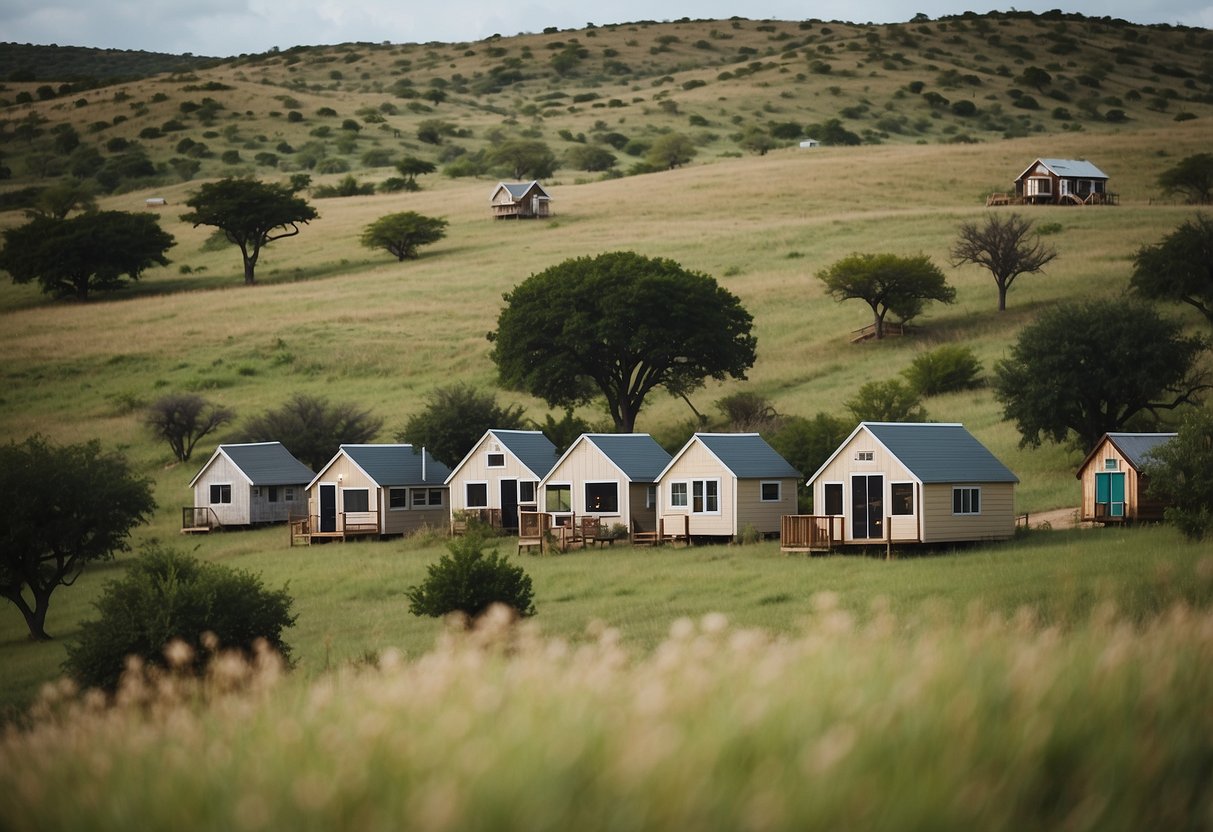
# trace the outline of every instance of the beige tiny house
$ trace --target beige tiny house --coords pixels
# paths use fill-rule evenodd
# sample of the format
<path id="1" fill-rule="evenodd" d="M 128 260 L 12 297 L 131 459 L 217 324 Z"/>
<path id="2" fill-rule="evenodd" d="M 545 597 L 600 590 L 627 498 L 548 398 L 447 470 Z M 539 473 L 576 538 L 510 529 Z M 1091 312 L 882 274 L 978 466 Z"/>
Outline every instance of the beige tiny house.
<path id="1" fill-rule="evenodd" d="M 537 181 L 522 183 L 498 183 L 491 194 L 490 203 L 494 219 L 521 219 L 544 218 L 551 216 L 551 197 Z"/>
<path id="2" fill-rule="evenodd" d="M 563 454 L 540 484 L 544 511 L 552 515 L 556 524 L 568 523 L 573 518 L 595 517 L 604 526 L 622 525 L 630 532 L 656 530 L 657 477 L 672 457 L 648 434 L 583 434 Z"/>
<path id="3" fill-rule="evenodd" d="M 886 423 L 862 422 L 808 481 L 819 529 L 828 529 L 831 545 L 887 543 L 934 543 L 1008 539 L 1015 529 L 1014 488 L 1019 479 L 960 424 L 932 423 Z M 820 540 L 783 540 L 783 548 L 790 551 L 819 548 Z"/>
<path id="4" fill-rule="evenodd" d="M 779 534 L 782 516 L 795 513 L 797 505 L 797 485 L 802 475 L 756 433 L 697 433 L 684 445 L 660 474 L 658 505 L 663 525 L 669 520 L 681 521 L 689 537 L 738 537 L 750 529 L 763 536 Z"/>
<path id="5" fill-rule="evenodd" d="M 488 431 L 453 469 L 445 482 L 450 491 L 450 511 L 452 521 L 462 514 L 473 513 L 492 526 L 514 534 L 519 531 L 519 511 L 536 511 L 538 506 L 538 484 L 556 462 L 557 452 L 551 441 L 540 431 L 508 430 L 493 429 Z"/>
<path id="6" fill-rule="evenodd" d="M 193 492 L 193 505 L 183 510 L 182 532 L 196 532 L 222 528 L 286 522 L 305 508 L 307 485 L 314 475 L 311 469 L 298 460 L 278 441 L 220 445 L 189 484 Z"/>
<path id="7" fill-rule="evenodd" d="M 1116 432 L 1105 434 L 1084 460 L 1075 476 L 1081 481 L 1082 495 L 1080 518 L 1083 522 L 1114 523 L 1126 523 L 1136 521 L 1155 521 L 1163 519 L 1164 503 L 1148 498 L 1148 479 L 1141 470 L 1151 452 L 1174 437 L 1176 433 L 1137 433 Z"/>
<path id="8" fill-rule="evenodd" d="M 316 539 L 333 538 L 342 539 L 358 535 L 402 535 L 427 527 L 447 528 L 449 513 L 448 490 L 444 482 L 451 471 L 427 452 L 407 444 L 367 444 L 363 445 L 343 445 L 307 486 L 308 512 L 292 529 L 292 542 L 311 542 Z"/>

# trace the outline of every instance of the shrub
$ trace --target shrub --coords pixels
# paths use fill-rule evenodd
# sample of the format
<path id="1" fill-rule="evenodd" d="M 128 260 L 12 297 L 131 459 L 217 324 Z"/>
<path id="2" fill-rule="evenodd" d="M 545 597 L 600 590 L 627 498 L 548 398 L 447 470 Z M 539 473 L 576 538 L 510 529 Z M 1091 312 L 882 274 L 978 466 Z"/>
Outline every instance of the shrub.
<path id="1" fill-rule="evenodd" d="M 903 374 L 910 385 L 919 395 L 925 397 L 972 388 L 981 385 L 982 366 L 970 347 L 958 345 L 947 345 L 917 356 Z"/>
<path id="2" fill-rule="evenodd" d="M 508 563 L 508 558 L 497 553 L 485 554 L 486 539 L 480 534 L 470 532 L 462 537 L 456 538 L 448 543 L 449 554 L 427 567 L 427 578 L 419 585 L 410 587 L 406 593 L 410 603 L 410 612 L 418 616 L 440 617 L 453 612 L 462 612 L 473 620 L 494 604 L 500 603 L 510 607 L 522 617 L 535 615 L 531 579 L 520 566 Z"/>
<path id="3" fill-rule="evenodd" d="M 1148 492 L 1151 497 L 1168 504 L 1164 511 L 1165 520 L 1172 523 L 1190 540 L 1199 541 L 1213 531 L 1213 415 L 1205 410 L 1194 410 L 1187 415 L 1175 438 L 1155 449 L 1147 459 L 1145 468 L 1149 479 Z"/>
<path id="4" fill-rule="evenodd" d="M 261 640 L 289 660 L 290 649 L 281 635 L 297 618 L 290 613 L 293 600 L 285 590 L 266 590 L 258 576 L 218 564 L 206 563 L 155 542 L 148 544 L 122 579 L 110 581 L 95 605 L 101 618 L 82 624 L 79 639 L 68 646 L 65 670 L 82 685 L 112 690 L 117 686 L 128 656 L 135 656 L 152 665 L 166 666 L 165 648 L 171 641 L 183 641 L 192 651 L 193 661 L 186 665 L 198 673 L 217 650 L 237 650 L 250 655 Z"/>
<path id="5" fill-rule="evenodd" d="M 922 408 L 917 392 L 908 385 L 897 379 L 892 379 L 885 381 L 872 381 L 861 386 L 854 397 L 844 402 L 845 406 L 856 421 L 910 422 L 925 421 L 926 413 Z"/>

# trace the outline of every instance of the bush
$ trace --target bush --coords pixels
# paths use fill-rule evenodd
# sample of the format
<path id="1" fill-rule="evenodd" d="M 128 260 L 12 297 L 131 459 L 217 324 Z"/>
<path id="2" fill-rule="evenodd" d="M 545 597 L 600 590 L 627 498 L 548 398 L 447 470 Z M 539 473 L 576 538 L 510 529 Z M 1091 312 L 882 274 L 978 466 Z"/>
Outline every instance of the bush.
<path id="1" fill-rule="evenodd" d="M 1202 409 L 1190 412 L 1179 429 L 1176 437 L 1157 448 L 1146 458 L 1145 471 L 1148 477 L 1148 492 L 1150 497 L 1167 504 L 1164 513 L 1165 519 L 1176 526 L 1189 540 L 1200 541 L 1213 531 L 1213 415 Z"/>
<path id="2" fill-rule="evenodd" d="M 925 421 L 927 415 L 921 406 L 918 394 L 908 385 L 895 378 L 884 382 L 876 381 L 868 382 L 860 387 L 855 397 L 846 401 L 845 406 L 856 421 L 893 422 L 916 422 Z"/>
<path id="3" fill-rule="evenodd" d="M 508 558 L 497 553 L 485 554 L 486 539 L 479 534 L 470 533 L 448 542 L 449 555 L 443 555 L 439 561 L 427 567 L 427 578 L 419 585 L 411 587 L 405 592 L 410 602 L 410 612 L 418 616 L 440 617 L 453 612 L 461 612 L 474 619 L 494 604 L 500 603 L 510 607 L 522 617 L 535 615 L 531 579 L 520 566 L 508 563 Z"/>
<path id="4" fill-rule="evenodd" d="M 917 356 L 903 374 L 910 385 L 919 395 L 926 397 L 981 386 L 982 365 L 969 347 L 957 345 L 945 345 L 933 351 Z"/>
<path id="5" fill-rule="evenodd" d="M 251 656 L 257 643 L 262 640 L 289 660 L 290 647 L 282 639 L 282 631 L 294 624 L 296 616 L 291 614 L 292 599 L 285 590 L 266 590 L 259 577 L 245 571 L 206 562 L 154 542 L 147 545 L 122 579 L 110 581 L 95 605 L 101 618 L 81 624 L 80 638 L 68 646 L 64 669 L 82 685 L 110 690 L 116 689 L 128 656 L 135 656 L 152 665 L 167 666 L 165 647 L 171 642 L 180 640 L 192 649 L 193 660 L 186 666 L 199 673 L 218 650 L 238 650 Z"/>

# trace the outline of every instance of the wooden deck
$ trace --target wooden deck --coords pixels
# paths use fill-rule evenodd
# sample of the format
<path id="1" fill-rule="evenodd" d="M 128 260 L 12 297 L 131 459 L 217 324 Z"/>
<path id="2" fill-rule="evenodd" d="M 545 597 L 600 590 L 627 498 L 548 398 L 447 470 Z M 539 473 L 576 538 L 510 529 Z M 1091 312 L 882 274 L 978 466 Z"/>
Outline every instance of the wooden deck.
<path id="1" fill-rule="evenodd" d="M 1008 193 L 993 193 L 987 196 L 986 207 L 1017 205 L 1119 205 L 1119 194 L 1112 192 L 1099 193 L 1093 192 L 1084 197 L 1076 194 L 1066 194 L 1055 197 L 1051 194 L 1045 194 L 1026 197 Z"/>
<path id="2" fill-rule="evenodd" d="M 782 553 L 802 553 L 831 552 L 835 547 L 844 543 L 844 516 L 796 515 L 786 515 L 781 518 L 780 547 Z"/>
<path id="3" fill-rule="evenodd" d="M 290 534 L 290 546 L 309 545 L 314 542 L 333 540 L 344 541 L 350 538 L 376 535 L 380 534 L 378 511 L 338 513 L 335 531 L 320 531 L 320 518 L 316 515 L 312 515 L 290 519 L 288 523 Z"/>
<path id="4" fill-rule="evenodd" d="M 208 533 L 214 530 L 222 530 L 222 525 L 214 511 L 208 506 L 201 507 L 182 507 L 182 517 L 181 534 L 189 534 Z"/>

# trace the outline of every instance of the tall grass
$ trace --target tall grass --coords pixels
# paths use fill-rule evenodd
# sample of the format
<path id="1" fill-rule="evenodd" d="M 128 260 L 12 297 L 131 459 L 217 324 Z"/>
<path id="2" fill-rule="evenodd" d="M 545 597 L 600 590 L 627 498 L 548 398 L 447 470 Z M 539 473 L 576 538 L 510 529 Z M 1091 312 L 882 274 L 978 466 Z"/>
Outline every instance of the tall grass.
<path id="1" fill-rule="evenodd" d="M 860 619 L 832 593 L 817 593 L 807 618 L 794 634 L 781 636 L 733 625 L 720 613 L 675 620 L 654 650 L 639 653 L 622 645 L 618 629 L 596 623 L 580 645 L 493 616 L 470 634 L 447 633 L 428 653 L 409 661 L 396 652 L 313 681 L 285 678 L 267 656 L 254 666 L 223 659 L 202 685 L 132 672 L 113 706 L 62 686 L 49 688 L 26 725 L 9 727 L 0 739 L 0 821 L 10 830 L 147 829 L 492 830 L 863 828 L 867 829 L 1116 830 L 1206 828 L 1213 811 L 1213 673 L 1213 613 L 1177 604 L 1141 625 L 1126 621 L 1107 603 L 1064 632 L 1025 609 L 1010 616 L 975 605 L 964 616 L 898 616 L 878 597 Z"/>

